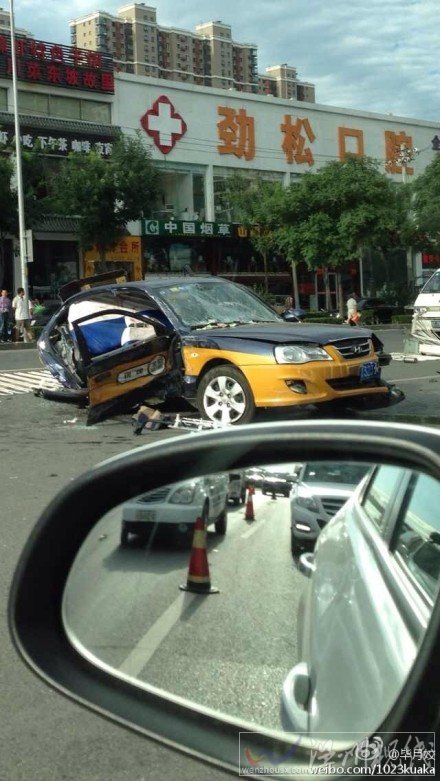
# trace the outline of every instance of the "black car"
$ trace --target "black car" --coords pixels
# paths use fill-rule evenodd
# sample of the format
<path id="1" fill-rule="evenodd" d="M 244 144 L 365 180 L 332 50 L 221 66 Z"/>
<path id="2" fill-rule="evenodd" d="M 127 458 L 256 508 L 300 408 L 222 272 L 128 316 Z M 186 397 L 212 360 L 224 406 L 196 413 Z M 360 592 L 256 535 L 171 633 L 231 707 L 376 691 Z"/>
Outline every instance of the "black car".
<path id="1" fill-rule="evenodd" d="M 357 310 L 361 313 L 367 310 L 372 312 L 372 317 L 367 324 L 390 323 L 393 315 L 398 313 L 399 309 L 396 305 L 390 304 L 382 299 L 371 297 L 369 298 L 362 298 L 357 301 Z M 363 323 L 363 318 L 361 318 L 361 323 Z"/>
<path id="2" fill-rule="evenodd" d="M 273 495 L 280 494 L 285 497 L 289 496 L 292 484 L 292 483 L 286 474 L 282 473 L 270 473 L 265 476 L 261 488 L 263 494 L 271 494 Z"/>

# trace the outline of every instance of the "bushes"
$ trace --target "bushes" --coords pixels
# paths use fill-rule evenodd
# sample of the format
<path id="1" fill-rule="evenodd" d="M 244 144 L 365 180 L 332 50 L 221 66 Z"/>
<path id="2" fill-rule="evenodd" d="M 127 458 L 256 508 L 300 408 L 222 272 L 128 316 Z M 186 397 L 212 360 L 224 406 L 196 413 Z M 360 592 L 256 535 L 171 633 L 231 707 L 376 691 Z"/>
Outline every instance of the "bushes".
<path id="1" fill-rule="evenodd" d="M 412 320 L 412 315 L 410 314 L 399 314 L 401 315 L 396 315 L 392 316 L 392 323 L 395 324 L 411 324 Z"/>
<path id="2" fill-rule="evenodd" d="M 330 324 L 334 325 L 341 324 L 345 321 L 341 318 L 337 317 L 330 317 L 325 314 L 322 316 L 317 317 L 315 316 L 308 316 L 304 317 L 303 322 L 307 324 L 308 323 L 321 324 Z"/>

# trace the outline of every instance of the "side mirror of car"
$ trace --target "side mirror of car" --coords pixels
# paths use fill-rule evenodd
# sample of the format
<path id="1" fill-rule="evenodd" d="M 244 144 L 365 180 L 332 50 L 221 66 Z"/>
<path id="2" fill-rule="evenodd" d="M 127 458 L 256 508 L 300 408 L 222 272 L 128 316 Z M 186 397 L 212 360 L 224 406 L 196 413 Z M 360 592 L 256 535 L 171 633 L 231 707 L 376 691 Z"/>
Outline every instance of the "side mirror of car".
<path id="1" fill-rule="evenodd" d="M 289 311 L 285 311 L 282 315 L 284 321 L 289 322 L 293 322 L 297 323 L 301 322 L 300 318 L 296 316 L 293 312 Z"/>
<path id="2" fill-rule="evenodd" d="M 16 568 L 9 599 L 9 627 L 17 652 L 32 671 L 60 693 L 146 738 L 155 738 L 207 762 L 248 776 L 250 767 L 289 764 L 291 778 L 328 761 L 329 746 L 344 746 L 358 764 L 367 757 L 355 748 L 369 740 L 387 747 L 398 733 L 419 735 L 435 729 L 439 708 L 440 610 L 434 566 L 439 546 L 427 537 L 430 553 L 421 563 L 408 558 L 380 522 L 380 509 L 388 497 L 391 508 L 404 493 L 410 504 L 421 475 L 424 481 L 419 514 L 404 503 L 417 534 L 425 534 L 426 514 L 437 528 L 440 484 L 440 432 L 436 429 L 379 422 L 315 420 L 252 425 L 181 436 L 141 447 L 100 464 L 58 493 L 36 524 Z M 244 505 L 226 510 L 229 473 L 269 467 L 292 473 L 296 464 L 338 462 L 338 482 L 343 462 L 361 465 L 366 478 L 341 493 L 301 494 L 303 515 L 293 514 L 288 496 L 263 495 L 261 488 L 248 489 Z M 190 522 L 195 529 L 187 552 L 171 547 L 168 533 L 156 549 L 153 534 L 171 516 L 179 533 Z M 312 512 L 319 537 L 314 553 L 292 558 L 290 535 L 295 522 L 304 538 Z M 314 722 L 324 711 L 330 714 L 324 733 L 327 761 L 317 750 Z M 417 565 L 426 567 L 421 581 L 426 592 L 414 580 Z M 284 722 L 285 714 L 300 713 L 299 723 Z M 374 631 L 381 619 L 385 633 L 379 642 Z M 301 664 L 294 688 L 285 685 Z M 149 527 L 149 537 L 137 535 L 141 523 Z M 194 518 L 195 497 L 201 495 L 201 504 Z M 322 516 L 327 502 L 334 517 Z M 319 655 L 303 658 L 314 647 Z M 283 707 L 290 696 L 295 707 Z"/>

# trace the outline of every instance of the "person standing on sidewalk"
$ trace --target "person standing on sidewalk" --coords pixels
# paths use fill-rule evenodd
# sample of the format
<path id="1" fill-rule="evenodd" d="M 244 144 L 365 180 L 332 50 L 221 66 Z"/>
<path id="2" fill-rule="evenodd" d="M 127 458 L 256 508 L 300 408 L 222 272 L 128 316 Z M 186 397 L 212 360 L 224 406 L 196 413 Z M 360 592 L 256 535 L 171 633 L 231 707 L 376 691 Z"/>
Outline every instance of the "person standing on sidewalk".
<path id="1" fill-rule="evenodd" d="M 0 340 L 4 343 L 9 341 L 9 328 L 12 321 L 12 305 L 6 289 L 2 289 L 0 297 Z"/>
<path id="2" fill-rule="evenodd" d="M 11 303 L 15 314 L 16 329 L 16 341 L 18 341 L 21 331 L 23 334 L 23 342 L 28 343 L 33 341 L 33 334 L 31 328 L 31 319 L 32 309 L 25 297 L 25 292 L 23 287 L 17 288 L 17 294 Z"/>

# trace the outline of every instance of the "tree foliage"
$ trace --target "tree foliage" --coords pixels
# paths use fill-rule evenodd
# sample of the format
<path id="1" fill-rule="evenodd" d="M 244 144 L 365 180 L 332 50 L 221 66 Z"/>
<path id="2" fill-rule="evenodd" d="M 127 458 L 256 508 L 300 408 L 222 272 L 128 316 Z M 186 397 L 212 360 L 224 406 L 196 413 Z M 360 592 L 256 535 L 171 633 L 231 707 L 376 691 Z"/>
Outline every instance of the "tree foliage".
<path id="1" fill-rule="evenodd" d="M 438 154 L 421 175 L 419 175 L 412 186 L 413 197 L 412 204 L 417 231 L 421 234 L 420 239 L 422 244 L 440 247 L 440 154 Z"/>
<path id="2" fill-rule="evenodd" d="M 56 182 L 55 197 L 59 212 L 81 217 L 79 231 L 81 244 L 84 250 L 96 244 L 103 259 L 107 248 L 111 248 L 126 231 L 128 221 L 141 219 L 154 202 L 158 192 L 157 173 L 151 161 L 150 152 L 138 136 L 131 138 L 121 136 L 114 145 L 111 160 L 105 160 L 96 153 L 84 154 L 71 154 L 63 163 Z"/>

